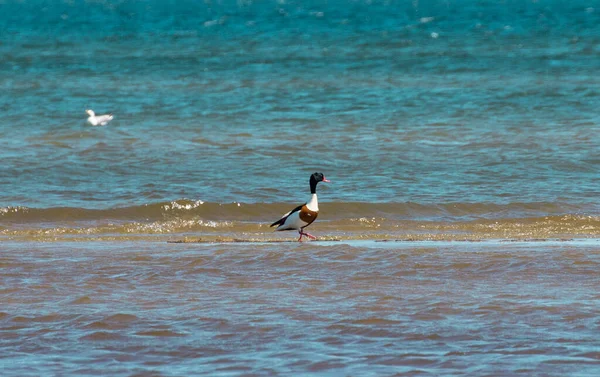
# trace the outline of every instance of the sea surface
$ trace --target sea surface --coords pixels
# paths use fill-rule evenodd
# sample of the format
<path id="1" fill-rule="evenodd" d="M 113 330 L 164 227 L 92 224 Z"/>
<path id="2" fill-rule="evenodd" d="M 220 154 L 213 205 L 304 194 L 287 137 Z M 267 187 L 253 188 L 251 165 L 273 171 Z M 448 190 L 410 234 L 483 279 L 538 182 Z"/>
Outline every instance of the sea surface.
<path id="1" fill-rule="evenodd" d="M 518 375 L 595 376 L 600 374 L 598 270 L 600 246 L 600 1 L 531 0 L 367 0 L 307 1 L 0 0 L 0 375 L 222 376 L 255 375 Z M 309 176 L 318 170 L 332 182 L 318 184 L 320 214 L 309 230 L 318 241 L 298 243 L 296 232 L 275 232 L 268 225 L 309 198 Z M 86 123 L 86 109 L 115 115 L 108 125 L 96 128 Z"/>

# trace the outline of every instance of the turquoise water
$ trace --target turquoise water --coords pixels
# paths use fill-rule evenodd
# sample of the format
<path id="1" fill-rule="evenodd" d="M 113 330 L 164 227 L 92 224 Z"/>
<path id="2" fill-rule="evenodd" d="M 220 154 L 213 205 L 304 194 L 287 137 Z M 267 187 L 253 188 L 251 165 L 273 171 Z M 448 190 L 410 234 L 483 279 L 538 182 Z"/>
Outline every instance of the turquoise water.
<path id="1" fill-rule="evenodd" d="M 486 2 L 454 1 L 406 2 L 402 1 L 280 2 L 81 2 L 8 1 L 1 4 L 0 99 L 3 115 L 0 121 L 2 206 L 99 208 L 103 209 L 187 199 L 218 203 L 267 203 L 303 200 L 307 177 L 315 170 L 323 171 L 336 184 L 327 188 L 322 200 L 339 202 L 496 203 L 558 202 L 596 209 L 600 86 L 597 76 L 600 11 L 591 1 Z M 85 123 L 87 108 L 116 116 L 105 128 L 93 128 Z"/>

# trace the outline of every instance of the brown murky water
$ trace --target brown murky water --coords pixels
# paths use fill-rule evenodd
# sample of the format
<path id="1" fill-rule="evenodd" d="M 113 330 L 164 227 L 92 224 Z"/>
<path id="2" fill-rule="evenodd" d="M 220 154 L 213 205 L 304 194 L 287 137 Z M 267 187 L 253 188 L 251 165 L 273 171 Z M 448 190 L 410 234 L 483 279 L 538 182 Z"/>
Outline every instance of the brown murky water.
<path id="1" fill-rule="evenodd" d="M 425 375 L 515 375 L 590 376 L 600 374 L 600 342 L 597 337 L 600 309 L 599 283 L 600 243 L 594 240 L 571 241 L 397 242 L 355 241 L 296 243 L 251 243 L 179 244 L 136 242 L 3 243 L 0 258 L 0 364 L 3 376 L 71 375 L 154 376 L 322 375 L 326 376 Z"/>

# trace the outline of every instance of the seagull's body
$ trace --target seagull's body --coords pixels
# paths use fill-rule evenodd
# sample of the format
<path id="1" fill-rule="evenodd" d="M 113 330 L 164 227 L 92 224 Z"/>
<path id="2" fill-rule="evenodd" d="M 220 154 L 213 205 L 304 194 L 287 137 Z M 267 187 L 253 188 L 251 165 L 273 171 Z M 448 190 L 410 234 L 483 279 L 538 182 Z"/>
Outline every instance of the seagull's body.
<path id="1" fill-rule="evenodd" d="M 113 115 L 112 114 L 100 115 L 95 115 L 94 111 L 89 109 L 85 111 L 89 116 L 86 120 L 93 126 L 103 126 L 105 125 L 113 119 Z"/>
<path id="2" fill-rule="evenodd" d="M 276 231 L 294 230 L 298 230 L 300 236 L 298 241 L 302 241 L 302 236 L 306 236 L 313 240 L 317 238 L 308 233 L 304 232 L 304 228 L 310 225 L 317 218 L 319 210 L 316 191 L 316 187 L 319 182 L 329 182 L 323 175 L 322 173 L 314 173 L 310 179 L 311 196 L 308 202 L 297 207 L 284 215 L 277 221 L 270 225 L 272 227 L 277 225 Z"/>

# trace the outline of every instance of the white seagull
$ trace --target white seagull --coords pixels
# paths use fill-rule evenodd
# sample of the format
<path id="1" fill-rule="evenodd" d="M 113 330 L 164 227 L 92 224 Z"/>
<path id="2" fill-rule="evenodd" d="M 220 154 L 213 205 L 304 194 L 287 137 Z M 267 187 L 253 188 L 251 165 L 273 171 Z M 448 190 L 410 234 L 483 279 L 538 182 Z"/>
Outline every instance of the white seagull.
<path id="1" fill-rule="evenodd" d="M 113 119 L 113 115 L 112 114 L 100 115 L 95 115 L 94 111 L 89 109 L 85 111 L 89 116 L 86 120 L 93 126 L 99 126 L 97 125 L 103 126 L 105 125 Z"/>

